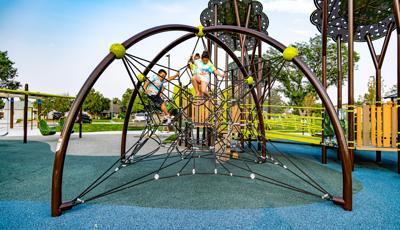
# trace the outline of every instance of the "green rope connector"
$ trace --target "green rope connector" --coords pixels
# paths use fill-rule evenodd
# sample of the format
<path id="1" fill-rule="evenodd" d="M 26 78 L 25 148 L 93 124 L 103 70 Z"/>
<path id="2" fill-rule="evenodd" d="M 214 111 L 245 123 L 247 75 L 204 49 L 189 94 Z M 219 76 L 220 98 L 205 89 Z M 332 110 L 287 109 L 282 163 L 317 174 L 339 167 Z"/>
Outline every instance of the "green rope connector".
<path id="1" fill-rule="evenodd" d="M 114 54 L 117 59 L 120 59 L 124 57 L 126 52 L 126 51 L 125 47 L 121 44 L 117 43 L 113 44 L 112 44 L 110 48 L 110 52 Z"/>
<path id="2" fill-rule="evenodd" d="M 203 33 L 204 26 L 198 26 L 197 29 L 198 27 L 198 32 L 194 34 L 198 37 L 204 37 L 205 35 L 204 31 Z"/>
<path id="3" fill-rule="evenodd" d="M 254 80 L 252 76 L 247 76 L 249 77 L 245 80 L 246 84 L 251 85 L 253 85 L 254 81 Z"/>

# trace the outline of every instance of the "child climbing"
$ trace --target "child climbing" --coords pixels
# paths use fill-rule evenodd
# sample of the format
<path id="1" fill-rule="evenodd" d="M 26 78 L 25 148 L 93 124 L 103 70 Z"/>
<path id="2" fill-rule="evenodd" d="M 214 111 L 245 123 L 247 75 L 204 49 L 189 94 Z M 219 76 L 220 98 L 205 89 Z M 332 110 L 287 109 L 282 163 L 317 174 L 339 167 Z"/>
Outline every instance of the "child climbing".
<path id="1" fill-rule="evenodd" d="M 204 51 L 202 54 L 201 59 L 195 59 L 195 56 L 193 56 L 193 60 L 195 67 L 194 73 L 195 73 L 192 78 L 192 83 L 196 92 L 197 97 L 198 96 L 209 96 L 208 87 L 208 85 L 210 81 L 210 74 L 214 73 L 218 76 L 223 77 L 225 77 L 225 75 L 219 72 L 216 68 L 209 60 L 209 55 L 207 51 Z"/>
<path id="2" fill-rule="evenodd" d="M 164 101 L 161 96 L 162 93 L 164 89 L 164 83 L 167 81 L 171 81 L 180 76 L 178 71 L 175 75 L 168 77 L 167 76 L 167 72 L 163 69 L 158 70 L 158 75 L 154 75 L 147 80 L 144 85 L 144 88 L 147 95 L 152 102 L 158 107 L 160 107 L 164 115 L 163 123 L 165 123 L 169 125 L 171 122 L 171 118 Z"/>
<path id="3" fill-rule="evenodd" d="M 200 59 L 201 57 L 199 53 L 194 54 L 196 55 L 190 57 L 188 63 L 188 67 L 190 70 L 192 74 L 192 76 L 196 76 L 196 65 L 194 63 L 195 61 Z"/>

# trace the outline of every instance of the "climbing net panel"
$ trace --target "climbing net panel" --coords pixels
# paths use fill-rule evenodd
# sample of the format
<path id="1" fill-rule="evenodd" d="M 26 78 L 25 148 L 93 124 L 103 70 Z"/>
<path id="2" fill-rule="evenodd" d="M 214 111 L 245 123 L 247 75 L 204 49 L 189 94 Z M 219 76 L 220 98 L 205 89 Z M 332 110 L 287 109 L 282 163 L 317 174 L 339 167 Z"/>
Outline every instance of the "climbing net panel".
<path id="1" fill-rule="evenodd" d="M 169 109 L 172 116 L 172 123 L 164 123 L 159 106 L 147 100 L 144 87 L 145 83 L 152 84 L 148 77 L 149 73 L 158 74 L 153 69 L 149 69 L 149 65 L 168 68 L 125 52 L 121 59 L 121 63 L 131 81 L 134 88 L 134 100 L 143 106 L 147 115 L 146 126 L 140 135 L 126 149 L 119 158 L 106 169 L 91 183 L 87 187 L 68 203 L 70 207 L 91 201 L 133 188 L 148 182 L 177 177 L 201 175 L 215 175 L 244 178 L 261 181 L 288 190 L 313 196 L 319 199 L 331 200 L 334 196 L 321 186 L 308 172 L 295 162 L 295 158 L 279 150 L 273 143 L 268 143 L 270 149 L 264 157 L 260 149 L 261 141 L 258 115 L 255 106 L 260 101 L 255 101 L 251 95 L 257 85 L 264 85 L 264 98 L 271 85 L 267 85 L 262 77 L 254 79 L 249 76 L 240 76 L 238 69 L 228 69 L 222 72 L 229 73 L 227 79 L 218 79 L 210 75 L 209 96 L 196 96 L 191 88 L 191 83 L 184 85 L 179 79 L 184 75 L 192 77 L 187 65 L 178 69 L 170 69 L 180 73 L 178 78 L 177 82 L 165 80 L 173 86 L 171 92 L 161 90 L 161 96 Z M 271 74 L 276 74 L 282 70 L 285 60 L 281 58 L 268 61 L 277 68 L 271 68 Z M 174 133 L 166 139 L 158 135 L 160 130 L 166 127 Z M 279 178 L 272 177 L 270 171 L 280 170 L 282 175 L 288 179 L 283 181 Z M 135 165 L 152 163 L 144 172 L 135 171 Z M 123 171 L 131 173 L 120 176 Z M 197 44 L 204 38 L 198 38 Z M 173 97 L 168 97 L 170 92 Z"/>

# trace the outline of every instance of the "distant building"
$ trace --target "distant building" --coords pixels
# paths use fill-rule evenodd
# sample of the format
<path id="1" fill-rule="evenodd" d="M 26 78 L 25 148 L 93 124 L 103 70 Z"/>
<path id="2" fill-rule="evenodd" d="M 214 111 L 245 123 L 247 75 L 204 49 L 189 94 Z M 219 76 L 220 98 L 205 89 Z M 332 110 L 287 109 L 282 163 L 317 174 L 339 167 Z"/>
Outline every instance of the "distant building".
<path id="1" fill-rule="evenodd" d="M 24 102 L 25 101 L 20 101 L 17 99 L 15 99 L 14 102 L 14 123 L 15 123 L 19 120 L 23 120 Z M 5 101 L 5 105 L 3 109 L 0 110 L 3 114 L 3 116 L 2 120 L 4 120 L 9 121 L 10 111 L 10 103 L 9 101 Z M 35 119 L 37 111 L 33 109 L 33 102 L 29 101 L 28 102 L 28 120 Z"/>
<path id="2" fill-rule="evenodd" d="M 112 100 L 110 103 L 110 109 L 108 110 L 103 111 L 102 113 L 102 117 L 107 118 L 113 119 L 118 117 L 119 115 L 120 105 L 118 104 L 113 104 Z"/>

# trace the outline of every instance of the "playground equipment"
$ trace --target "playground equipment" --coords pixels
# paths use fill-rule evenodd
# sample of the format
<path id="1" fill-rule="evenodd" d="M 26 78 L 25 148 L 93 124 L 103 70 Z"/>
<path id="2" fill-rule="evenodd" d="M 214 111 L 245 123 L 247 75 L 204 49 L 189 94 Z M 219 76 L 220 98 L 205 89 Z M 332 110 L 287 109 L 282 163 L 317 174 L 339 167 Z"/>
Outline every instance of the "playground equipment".
<path id="1" fill-rule="evenodd" d="M 100 63 L 86 81 L 73 104 L 57 146 L 53 170 L 51 210 L 52 216 L 59 216 L 64 211 L 76 206 L 152 181 L 190 175 L 207 175 L 232 176 L 261 181 L 294 191 L 310 195 L 342 205 L 345 210 L 352 210 L 352 192 L 351 161 L 344 134 L 332 103 L 323 87 L 314 74 L 294 52 L 264 33 L 238 26 L 223 26 L 195 27 L 183 25 L 165 25 L 148 29 L 130 38 L 121 44 L 116 44 L 111 47 L 110 52 Z M 339 151 L 342 160 L 343 190 L 342 196 L 338 197 L 328 192 L 286 154 L 281 152 L 278 156 L 267 151 L 267 138 L 262 107 L 259 102 L 265 92 L 256 92 L 265 80 L 261 77 L 253 78 L 248 71 L 253 65 L 245 66 L 228 46 L 213 34 L 222 32 L 231 33 L 254 38 L 259 44 L 266 43 L 285 55 L 278 60 L 269 60 L 278 66 L 290 60 L 302 71 L 318 93 L 331 121 L 338 141 Z M 117 59 L 120 59 L 132 83 L 134 90 L 128 105 L 121 140 L 121 155 L 114 163 L 78 195 L 63 203 L 62 191 L 63 169 L 71 132 L 75 119 L 84 100 L 90 90 L 108 66 Z M 155 133 L 163 125 L 157 108 L 152 104 L 145 106 L 148 117 L 147 126 L 135 143 L 127 143 L 127 128 L 130 120 L 130 116 L 135 99 L 139 97 L 140 103 L 145 104 L 140 93 L 149 74 L 155 66 L 166 67 L 156 63 L 174 47 L 197 36 L 197 40 L 193 54 L 198 43 L 203 43 L 204 49 L 208 48 L 204 39 L 224 50 L 237 66 L 237 74 L 230 74 L 227 79 L 220 80 L 216 77 L 210 81 L 211 97 L 194 97 L 180 81 L 176 84 L 168 82 L 178 88 L 174 98 L 163 97 L 178 110 L 171 125 L 176 135 L 168 146 L 162 146 L 162 141 Z M 182 31 L 187 33 L 168 45 L 146 64 L 141 63 L 145 60 L 128 53 L 128 49 L 148 37 L 169 31 Z M 111 180 L 120 172 L 137 164 L 141 164 L 149 161 L 160 162 L 155 168 L 145 172 L 138 172 L 130 178 L 126 178 L 118 185 L 111 188 L 102 186 L 107 180 Z M 268 170 L 279 170 L 299 180 L 295 185 L 269 177 Z M 209 168 L 201 170 L 196 167 L 196 161 L 209 161 Z M 147 144 L 156 146 L 147 152 L 141 148 Z M 176 170 L 174 174 L 163 174 L 165 168 Z M 257 139 L 256 147 L 252 141 L 247 142 L 246 137 Z M 186 66 L 178 70 L 189 75 Z M 200 115 L 192 117 L 189 111 Z M 307 184 L 308 188 L 301 187 L 301 183 Z M 188 105 L 195 106 L 192 110 L 188 109 Z M 215 48 L 214 57 L 218 55 Z M 245 103 L 251 105 L 246 109 Z M 233 72 L 231 68 L 225 72 Z M 230 155 L 235 155 L 228 161 Z M 255 167 L 262 167 L 258 171 Z"/>
<path id="2" fill-rule="evenodd" d="M 355 109 L 355 114 L 356 120 L 355 124 L 356 128 L 356 149 L 360 150 L 383 151 L 399 151 L 397 147 L 397 130 L 398 122 L 397 105 L 391 102 L 388 102 L 381 105 L 383 106 L 369 105 L 357 106 Z"/>
<path id="3" fill-rule="evenodd" d="M 383 140 L 388 145 L 388 140 L 391 139 L 391 145 L 398 154 L 398 171 L 400 174 L 400 126 L 397 121 L 397 132 L 392 125 L 393 133 L 388 137 L 388 126 L 386 121 L 382 122 L 380 119 L 382 115 L 382 82 L 381 71 L 391 35 L 394 30 L 397 29 L 398 70 L 397 79 L 397 83 L 398 89 L 396 102 L 397 114 L 400 113 L 400 35 L 400 4 L 399 0 L 364 1 L 360 0 L 351 1 L 315 0 L 314 2 L 317 9 L 312 14 L 310 20 L 319 30 L 322 34 L 322 81 L 326 88 L 327 58 L 327 38 L 329 37 L 337 42 L 338 88 L 338 109 L 342 109 L 342 52 L 340 48 L 342 42 L 348 42 L 348 62 L 349 66 L 348 79 L 348 103 L 347 107 L 348 131 L 348 140 L 350 153 L 354 159 L 354 149 L 372 150 L 376 151 L 376 162 L 381 161 L 382 142 L 382 133 L 381 126 L 386 124 L 386 139 Z M 369 127 L 365 127 L 360 130 L 360 125 L 357 126 L 359 130 L 355 131 L 355 117 L 357 110 L 354 104 L 354 63 L 353 59 L 354 41 L 361 42 L 367 42 L 369 48 L 376 72 L 376 109 L 371 107 L 371 111 L 357 109 L 359 115 L 364 111 L 364 121 L 372 122 Z M 380 55 L 377 54 L 372 41 L 384 37 L 384 41 Z M 323 148 L 322 155 L 322 163 L 327 163 L 326 156 L 326 148 Z M 370 114 L 371 120 L 365 115 Z M 364 141 L 360 141 L 362 137 L 364 137 Z M 358 117 L 359 121 L 362 115 Z M 371 138 L 371 142 L 367 141 Z"/>
<path id="4" fill-rule="evenodd" d="M 53 135 L 56 133 L 56 128 L 54 127 L 49 126 L 45 120 L 40 119 L 39 122 L 38 126 L 41 134 L 44 136 L 48 136 Z"/>
<path id="5" fill-rule="evenodd" d="M 30 109 L 31 117 L 31 126 L 33 126 L 33 109 L 28 106 L 29 99 L 37 99 L 48 98 L 61 98 L 74 99 L 75 97 L 70 96 L 66 96 L 51 94 L 36 92 L 32 92 L 27 89 L 29 89 L 28 84 L 25 84 L 25 90 L 20 90 L 0 89 L 0 97 L 5 98 L 10 98 L 9 103 L 10 101 L 9 108 L 9 113 L 8 120 L 9 118 L 10 129 L 13 129 L 14 121 L 14 98 L 24 96 L 23 119 L 22 118 L 23 126 L 23 142 L 27 144 L 28 138 L 28 123 L 29 117 L 28 113 Z M 46 127 L 48 123 L 40 125 L 39 116 L 37 116 L 38 120 L 38 126 L 42 134 L 45 133 L 48 135 L 53 132 L 52 128 Z M 41 106 L 38 102 L 38 109 L 39 111 Z M 80 138 L 82 127 L 80 124 Z"/>
<path id="6" fill-rule="evenodd" d="M 6 111 L 8 112 L 4 112 L 4 109 L 2 115 L 0 119 L 0 136 L 7 136 L 9 132 L 9 122 L 7 120 L 9 116 L 10 118 L 10 106 L 11 106 L 8 98 L 5 99 L 8 101 L 8 109 Z M 1 101 L 1 97 L 0 99 Z"/>

